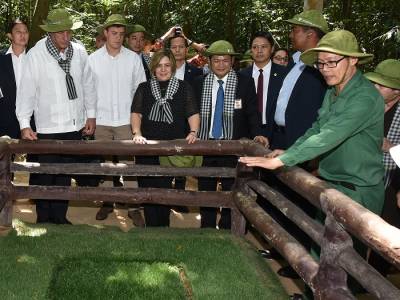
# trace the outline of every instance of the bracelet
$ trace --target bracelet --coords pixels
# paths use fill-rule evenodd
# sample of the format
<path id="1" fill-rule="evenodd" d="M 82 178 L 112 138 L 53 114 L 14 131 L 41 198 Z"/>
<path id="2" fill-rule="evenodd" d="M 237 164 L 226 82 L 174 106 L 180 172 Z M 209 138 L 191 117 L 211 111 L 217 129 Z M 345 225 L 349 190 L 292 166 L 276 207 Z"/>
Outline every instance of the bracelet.
<path id="1" fill-rule="evenodd" d="M 189 39 L 187 39 L 188 46 L 191 46 L 193 43 L 193 41 Z"/>

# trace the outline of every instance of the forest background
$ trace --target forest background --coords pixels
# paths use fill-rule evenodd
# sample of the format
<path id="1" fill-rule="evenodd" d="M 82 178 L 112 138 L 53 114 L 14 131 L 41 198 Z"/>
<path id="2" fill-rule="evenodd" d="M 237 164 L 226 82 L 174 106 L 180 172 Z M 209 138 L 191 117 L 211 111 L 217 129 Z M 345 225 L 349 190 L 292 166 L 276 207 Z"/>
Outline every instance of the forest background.
<path id="1" fill-rule="evenodd" d="M 288 36 L 290 28 L 284 21 L 303 10 L 305 2 L 300 0 L 173 0 L 101 0 L 83 1 L 69 0 L 2 0 L 0 6 L 0 48 L 8 47 L 8 41 L 5 34 L 8 23 L 13 19 L 18 17 L 27 21 L 30 27 L 31 35 L 30 46 L 44 35 L 38 26 L 47 16 L 49 9 L 60 7 L 67 8 L 75 19 L 84 21 L 83 27 L 74 33 L 75 37 L 84 43 L 90 53 L 94 48 L 94 40 L 96 33 L 96 29 L 111 13 L 119 13 L 124 14 L 130 24 L 142 24 L 155 37 L 159 37 L 168 30 L 171 26 L 178 25 L 182 26 L 185 33 L 190 39 L 208 44 L 220 39 L 230 40 L 238 52 L 244 53 L 249 47 L 250 39 L 253 33 L 259 30 L 267 30 L 272 32 L 279 45 L 283 47 L 290 48 Z M 356 36 L 362 48 L 376 56 L 374 62 L 369 68 L 385 58 L 400 58 L 400 0 L 325 0 L 320 1 L 323 5 L 323 13 L 327 19 L 331 30 L 338 29 L 346 29 L 352 31 Z"/>

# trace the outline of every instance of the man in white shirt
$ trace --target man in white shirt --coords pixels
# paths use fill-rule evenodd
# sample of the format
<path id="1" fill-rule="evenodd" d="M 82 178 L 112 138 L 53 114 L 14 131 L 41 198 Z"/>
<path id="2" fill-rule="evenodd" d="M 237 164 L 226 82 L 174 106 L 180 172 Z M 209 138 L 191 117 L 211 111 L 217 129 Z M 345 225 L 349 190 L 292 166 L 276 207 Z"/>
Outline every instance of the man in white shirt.
<path id="1" fill-rule="evenodd" d="M 71 15 L 64 9 L 55 9 L 50 11 L 47 20 L 40 27 L 47 32 L 48 36 L 39 41 L 27 54 L 25 67 L 16 99 L 16 113 L 20 126 L 22 139 L 32 140 L 43 139 L 72 140 L 80 140 L 83 135 L 90 135 L 94 133 L 96 122 L 95 116 L 96 112 L 96 101 L 92 75 L 89 70 L 85 70 L 85 65 L 87 61 L 87 54 L 85 48 L 77 43 L 71 42 L 72 30 L 79 28 L 83 22 L 73 22 Z M 68 201 L 37 199 L 36 203 L 37 223 L 71 224 L 66 217 L 68 206 Z M 65 175 L 55 175 L 39 174 L 37 180 L 40 185 L 70 186 L 72 177 Z M 65 163 L 76 162 L 78 159 L 70 156 L 50 154 L 52 155 L 38 155 L 38 163 Z M 33 112 L 36 126 L 36 132 L 29 126 Z"/>
<path id="2" fill-rule="evenodd" d="M 97 124 L 95 136 L 96 140 L 132 140 L 132 133 L 130 123 L 130 111 L 132 100 L 138 85 L 146 80 L 145 74 L 140 56 L 134 52 L 122 46 L 124 41 L 127 23 L 124 17 L 118 14 L 113 14 L 107 18 L 103 26 L 104 34 L 106 41 L 105 45 L 90 55 L 88 61 L 88 68 L 94 75 L 95 86 L 97 97 Z M 113 203 L 104 203 L 103 206 L 96 215 L 96 220 L 104 220 L 113 210 Z M 113 186 L 111 179 L 105 181 L 103 186 Z M 133 182 L 129 181 L 125 177 L 125 186 L 129 183 L 131 187 L 135 186 Z M 121 158 L 120 156 L 119 161 L 127 163 L 128 158 Z"/>
<path id="3" fill-rule="evenodd" d="M 5 135 L 16 139 L 20 138 L 20 130 L 18 121 L 16 117 L 15 110 L 16 93 L 20 84 L 23 67 L 26 59 L 26 48 L 29 38 L 29 32 L 26 24 L 23 20 L 15 19 L 9 26 L 7 36 L 10 40 L 11 44 L 7 51 L 2 52 L 0 55 L 0 137 Z"/>

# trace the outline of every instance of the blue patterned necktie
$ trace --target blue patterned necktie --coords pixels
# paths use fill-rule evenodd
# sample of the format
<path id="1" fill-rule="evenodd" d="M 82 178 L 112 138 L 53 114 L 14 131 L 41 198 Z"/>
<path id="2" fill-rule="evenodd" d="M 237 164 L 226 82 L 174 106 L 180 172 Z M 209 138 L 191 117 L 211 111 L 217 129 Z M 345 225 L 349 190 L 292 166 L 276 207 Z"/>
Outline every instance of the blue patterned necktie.
<path id="1" fill-rule="evenodd" d="M 218 139 L 221 138 L 222 134 L 223 113 L 224 101 L 224 97 L 223 82 L 222 80 L 218 80 L 219 86 L 217 94 L 216 102 L 213 121 L 212 135 L 214 139 Z"/>

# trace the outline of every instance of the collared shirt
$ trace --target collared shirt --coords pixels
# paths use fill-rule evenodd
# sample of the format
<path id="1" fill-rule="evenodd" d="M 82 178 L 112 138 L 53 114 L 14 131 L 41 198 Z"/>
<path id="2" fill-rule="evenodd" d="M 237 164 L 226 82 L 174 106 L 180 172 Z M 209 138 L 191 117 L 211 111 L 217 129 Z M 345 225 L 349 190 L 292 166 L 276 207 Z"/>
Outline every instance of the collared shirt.
<path id="1" fill-rule="evenodd" d="M 211 114 L 210 127 L 209 136 L 210 138 L 214 138 L 212 135 L 212 131 L 214 118 L 215 106 L 216 106 L 217 96 L 218 91 L 220 84 L 219 86 L 218 80 L 221 80 L 215 74 L 214 77 L 212 91 L 212 97 Z M 223 82 L 222 86 L 224 91 L 224 96 L 225 94 L 226 83 L 227 81 L 228 75 L 229 73 L 226 75 L 221 79 Z M 222 140 L 223 138 L 223 132 L 221 138 Z"/>
<path id="2" fill-rule="evenodd" d="M 18 90 L 21 80 L 22 72 L 24 64 L 26 57 L 26 52 L 25 50 L 18 56 L 15 54 L 12 48 L 12 46 L 11 45 L 6 53 L 7 54 L 11 54 L 12 61 L 15 78 L 16 85 L 17 89 Z"/>
<path id="3" fill-rule="evenodd" d="M 108 54 L 106 46 L 104 46 L 90 55 L 88 59 L 88 66 L 94 75 L 97 98 L 97 118 L 96 123 L 99 125 L 116 127 L 130 124 L 130 111 L 132 100 L 137 88 L 140 83 L 146 81 L 146 78 L 141 58 L 138 54 L 122 46 L 120 53 L 114 57 Z"/>
<path id="4" fill-rule="evenodd" d="M 186 61 L 181 67 L 177 68 L 174 76 L 178 79 L 183 80 L 184 80 L 185 74 Z"/>
<path id="5" fill-rule="evenodd" d="M 35 121 L 37 132 L 45 134 L 78 131 L 84 127 L 87 118 L 96 118 L 96 99 L 92 73 L 85 67 L 87 60 L 87 53 L 84 47 L 76 43 L 71 42 L 74 51 L 71 63 L 70 73 L 74 81 L 78 98 L 70 100 L 68 96 L 66 80 L 66 74 L 55 59 L 50 54 L 45 46 L 46 37 L 37 43 L 27 54 L 24 68 L 24 72 L 21 79 L 22 84 L 17 92 L 16 107 L 16 113 L 21 129 L 30 127 L 30 119 L 34 111 Z"/>
<path id="6" fill-rule="evenodd" d="M 287 75 L 284 80 L 278 96 L 276 109 L 274 119 L 277 125 L 281 126 L 285 126 L 285 114 L 288 103 L 293 90 L 295 85 L 297 81 L 304 69 L 305 65 L 300 59 L 301 52 L 299 51 L 293 54 L 293 60 L 295 64 L 292 68 Z"/>
<path id="7" fill-rule="evenodd" d="M 323 104 L 319 112 L 318 119 L 308 131 L 301 137 L 283 154 L 279 158 L 288 167 L 320 156 L 319 169 L 320 176 L 327 180 L 348 182 L 358 186 L 373 186 L 382 182 L 383 176 L 382 152 L 381 148 L 383 137 L 384 100 L 379 93 L 369 81 L 363 75 L 359 70 L 337 96 L 335 87 L 329 88 L 326 93 Z"/>
<path id="8" fill-rule="evenodd" d="M 272 63 L 270 59 L 267 65 L 266 65 L 262 68 L 263 72 L 263 99 L 262 120 L 262 124 L 266 124 L 266 111 L 267 103 L 268 89 L 271 70 Z M 257 92 L 258 90 L 258 80 L 260 73 L 260 69 L 255 65 L 257 64 L 253 64 L 253 69 L 252 76 L 254 80 L 256 89 Z"/>

